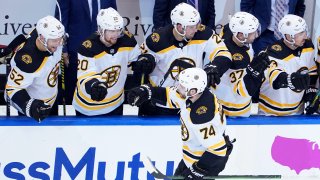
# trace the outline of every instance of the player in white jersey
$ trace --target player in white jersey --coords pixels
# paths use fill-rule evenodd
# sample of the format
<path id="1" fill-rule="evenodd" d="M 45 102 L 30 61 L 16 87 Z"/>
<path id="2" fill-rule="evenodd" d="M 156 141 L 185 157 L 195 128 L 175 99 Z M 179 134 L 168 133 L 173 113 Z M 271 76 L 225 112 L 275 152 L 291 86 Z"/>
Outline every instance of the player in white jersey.
<path id="1" fill-rule="evenodd" d="M 246 68 L 253 58 L 254 53 L 251 45 L 255 39 L 259 36 L 260 24 L 257 18 L 250 14 L 245 12 L 236 12 L 232 17 L 229 23 L 225 25 L 223 30 L 222 37 L 226 45 L 232 56 L 232 62 L 229 63 L 230 68 L 222 75 L 221 79 L 221 83 L 214 88 L 212 90 L 219 100 L 223 108 L 226 115 L 236 117 L 234 116 L 246 117 L 250 116 L 251 104 L 251 96 L 242 96 L 237 93 L 234 87 L 238 82 L 246 73 Z"/>
<path id="2" fill-rule="evenodd" d="M 180 112 L 181 132 L 183 144 L 182 150 L 183 152 L 183 158 L 177 168 L 174 176 L 182 176 L 188 179 L 200 179 L 204 176 L 217 176 L 224 168 L 233 147 L 228 136 L 225 136 L 226 124 L 226 119 L 222 109 L 215 95 L 213 95 L 207 87 L 207 75 L 205 71 L 200 68 L 189 68 L 182 71 L 178 77 L 178 84 L 174 87 L 153 87 L 150 85 L 144 85 L 131 89 L 128 94 L 128 104 L 140 106 L 139 105 L 148 100 L 154 101 L 172 108 L 179 108 Z"/>
<path id="3" fill-rule="evenodd" d="M 320 85 L 320 79 L 318 76 L 318 81 L 316 85 L 316 86 L 318 89 L 317 94 L 310 102 L 306 108 L 306 114 L 310 115 L 314 113 L 316 113 L 320 114 L 320 89 L 319 91 Z M 320 35 L 317 40 L 317 46 L 318 44 L 316 64 L 317 65 L 318 75 L 320 74 Z"/>
<path id="4" fill-rule="evenodd" d="M 317 90 L 315 86 L 317 76 L 316 65 L 314 59 L 314 47 L 311 41 L 307 37 L 307 26 L 305 21 L 303 18 L 293 15 L 285 15 L 279 23 L 278 29 L 283 34 L 283 38 L 272 45 L 268 48 L 267 53 L 271 62 L 269 67 L 264 73 L 264 78 L 263 75 L 263 71 L 255 72 L 255 67 L 246 68 L 249 75 L 244 77 L 244 80 L 246 88 L 243 92 L 247 92 L 254 91 L 257 87 L 254 86 L 258 83 L 251 83 L 254 81 L 261 81 L 261 79 L 265 78 L 261 86 L 259 96 L 259 107 L 258 114 L 265 115 L 269 115 L 282 116 L 303 114 L 304 112 L 305 102 L 311 101 L 314 97 Z"/>
<path id="5" fill-rule="evenodd" d="M 59 61 L 61 60 L 61 56 L 63 40 L 65 34 L 64 27 L 58 20 L 51 16 L 46 16 L 38 21 L 35 30 L 33 30 L 26 42 L 20 45 L 15 55 L 11 61 L 11 69 L 6 87 L 6 94 L 10 99 L 11 105 L 16 108 L 19 112 L 40 122 L 50 114 L 51 107 L 54 103 L 57 97 L 58 87 Z"/>
<path id="6" fill-rule="evenodd" d="M 207 63 L 206 70 L 209 76 L 210 85 L 213 84 L 219 83 L 220 77 L 226 70 L 224 66 L 227 62 L 231 61 L 231 55 L 225 45 L 220 38 L 213 30 L 201 24 L 200 16 L 198 11 L 190 5 L 185 3 L 179 3 L 171 12 L 171 16 L 172 24 L 157 30 L 147 37 L 145 42 L 141 46 L 144 51 L 153 55 L 156 61 L 156 65 L 149 78 L 150 82 L 153 86 L 158 86 L 163 87 L 172 86 L 176 76 L 184 69 L 190 67 L 204 67 Z M 146 102 L 140 109 L 140 115 L 170 115 L 177 114 L 177 110 L 169 110 L 158 104 L 155 107 Z M 219 64 L 215 66 L 210 63 Z"/>
<path id="7" fill-rule="evenodd" d="M 124 87 L 128 71 L 128 63 L 136 60 L 141 52 L 133 35 L 127 31 L 123 31 L 123 19 L 119 13 L 112 8 L 101 9 L 97 17 L 98 33 L 94 33 L 86 40 L 81 45 L 78 52 L 78 63 L 77 84 L 73 100 L 73 105 L 76 111 L 77 115 L 84 115 L 88 116 L 101 115 L 123 115 Z"/>

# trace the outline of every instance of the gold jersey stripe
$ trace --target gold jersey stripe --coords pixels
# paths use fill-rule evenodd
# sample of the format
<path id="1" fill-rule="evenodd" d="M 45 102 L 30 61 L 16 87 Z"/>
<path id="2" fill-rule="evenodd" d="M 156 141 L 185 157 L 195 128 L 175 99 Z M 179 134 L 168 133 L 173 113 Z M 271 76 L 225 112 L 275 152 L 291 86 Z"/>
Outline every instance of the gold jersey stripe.
<path id="1" fill-rule="evenodd" d="M 266 102 L 267 103 L 273 106 L 280 108 L 290 108 L 298 106 L 300 102 L 292 103 L 280 103 L 273 100 L 262 94 L 260 94 L 259 97 L 260 98 Z"/>

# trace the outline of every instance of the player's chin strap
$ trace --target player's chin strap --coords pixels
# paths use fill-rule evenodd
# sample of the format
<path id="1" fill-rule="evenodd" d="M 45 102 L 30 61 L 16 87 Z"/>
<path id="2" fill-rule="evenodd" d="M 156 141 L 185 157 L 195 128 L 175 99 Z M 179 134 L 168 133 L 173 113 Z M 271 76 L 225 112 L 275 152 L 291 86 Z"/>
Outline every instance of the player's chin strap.
<path id="1" fill-rule="evenodd" d="M 43 41 L 41 39 L 39 35 L 38 38 L 40 42 L 45 48 L 45 50 L 51 54 L 53 53 L 48 49 L 47 40 Z"/>
<path id="2" fill-rule="evenodd" d="M 183 40 L 187 42 L 191 41 L 189 40 L 191 39 L 187 39 L 185 35 L 186 35 L 186 29 L 185 31 L 186 27 L 185 25 L 183 28 L 183 33 L 180 33 L 177 29 L 177 25 L 174 25 L 174 27 L 175 31 L 179 34 L 178 35 L 182 36 Z"/>
<path id="3" fill-rule="evenodd" d="M 237 35 L 234 35 L 234 38 L 244 46 L 245 46 L 249 47 L 249 43 L 247 43 L 248 34 L 244 34 L 243 32 L 244 36 L 244 40 L 240 40 L 237 36 Z M 236 33 L 238 34 L 240 32 Z"/>
<path id="4" fill-rule="evenodd" d="M 292 40 L 292 41 L 287 40 L 287 38 L 285 36 L 283 37 L 285 42 L 286 42 L 294 49 L 298 48 L 299 47 L 295 45 L 295 41 L 293 36 L 290 35 L 290 36 Z"/>

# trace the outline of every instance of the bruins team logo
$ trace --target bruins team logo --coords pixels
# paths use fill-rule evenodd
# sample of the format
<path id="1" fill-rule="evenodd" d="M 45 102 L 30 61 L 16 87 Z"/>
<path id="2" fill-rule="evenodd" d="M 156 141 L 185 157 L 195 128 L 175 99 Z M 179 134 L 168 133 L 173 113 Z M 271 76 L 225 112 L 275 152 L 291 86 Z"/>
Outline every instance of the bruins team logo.
<path id="1" fill-rule="evenodd" d="M 151 36 L 152 41 L 155 42 L 159 42 L 160 39 L 160 35 L 157 33 L 153 33 Z"/>
<path id="2" fill-rule="evenodd" d="M 199 115 L 205 114 L 207 112 L 208 108 L 204 106 L 202 106 L 200 107 L 196 110 L 196 113 Z"/>
<path id="3" fill-rule="evenodd" d="M 82 45 L 86 48 L 91 48 L 92 46 L 92 44 L 90 40 L 87 40 L 83 42 Z"/>
<path id="4" fill-rule="evenodd" d="M 181 126 L 181 133 L 182 141 L 187 141 L 189 138 L 189 133 L 187 128 L 183 120 L 180 118 Z"/>
<path id="5" fill-rule="evenodd" d="M 170 74 L 172 79 L 175 80 L 178 74 L 179 76 L 180 72 L 186 69 L 180 66 L 174 66 L 172 69 Z M 194 62 L 195 61 L 189 58 L 183 57 L 184 58 L 179 58 L 179 60 L 182 60 L 190 64 L 191 64 L 191 66 L 195 67 L 196 65 L 196 63 Z M 171 63 L 173 63 L 177 60 L 175 60 Z"/>
<path id="6" fill-rule="evenodd" d="M 57 63 L 50 73 L 47 79 L 47 82 L 50 87 L 55 87 L 57 83 L 59 71 L 59 64 L 61 63 Z"/>
<path id="7" fill-rule="evenodd" d="M 282 47 L 280 45 L 276 44 L 271 47 L 271 48 L 276 51 L 282 51 Z"/>
<path id="8" fill-rule="evenodd" d="M 243 58 L 243 55 L 239 53 L 235 53 L 232 57 L 232 59 L 238 61 L 239 60 L 240 62 Z"/>
<path id="9" fill-rule="evenodd" d="M 205 25 L 201 24 L 200 24 L 197 29 L 199 31 L 204 31 L 206 27 Z"/>
<path id="10" fill-rule="evenodd" d="M 32 63 L 32 59 L 30 55 L 26 54 L 22 56 L 22 61 L 26 63 L 27 64 L 28 64 Z"/>
<path id="11" fill-rule="evenodd" d="M 113 66 L 108 68 L 101 73 L 102 79 L 104 79 L 108 87 L 109 88 L 115 85 L 117 82 L 119 78 L 121 70 L 121 66 L 117 65 L 118 66 Z"/>

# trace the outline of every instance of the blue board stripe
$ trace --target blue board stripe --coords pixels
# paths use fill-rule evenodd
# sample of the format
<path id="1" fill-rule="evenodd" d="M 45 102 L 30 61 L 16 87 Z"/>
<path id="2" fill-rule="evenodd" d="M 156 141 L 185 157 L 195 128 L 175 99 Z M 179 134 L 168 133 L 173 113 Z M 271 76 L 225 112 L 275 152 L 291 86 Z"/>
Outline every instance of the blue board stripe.
<path id="1" fill-rule="evenodd" d="M 159 117 L 149 118 L 132 116 L 106 117 L 87 117 L 89 118 L 70 116 L 64 117 L 60 116 L 50 117 L 46 119 L 41 123 L 38 123 L 34 120 L 30 118 L 24 117 L 19 117 L 0 117 L 0 126 L 102 126 L 106 125 L 121 126 L 132 126 L 136 125 L 145 126 L 153 126 L 176 125 L 180 125 L 179 119 L 176 117 Z M 279 117 L 253 116 L 249 118 L 228 118 L 227 121 L 228 125 L 290 125 L 313 124 L 320 124 L 320 116 L 315 115 L 313 116 L 301 116 Z"/>

